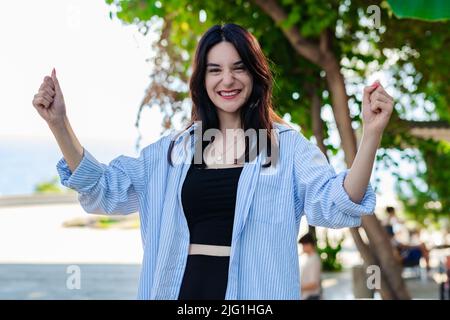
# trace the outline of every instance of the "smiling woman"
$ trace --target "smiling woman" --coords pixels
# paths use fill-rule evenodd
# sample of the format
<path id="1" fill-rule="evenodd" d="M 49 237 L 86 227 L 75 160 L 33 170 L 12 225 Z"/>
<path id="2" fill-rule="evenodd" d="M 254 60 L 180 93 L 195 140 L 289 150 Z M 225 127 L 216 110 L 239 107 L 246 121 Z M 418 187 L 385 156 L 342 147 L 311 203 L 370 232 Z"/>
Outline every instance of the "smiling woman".
<path id="1" fill-rule="evenodd" d="M 55 73 L 45 78 L 33 101 L 34 106 L 50 127 L 64 156 L 57 165 L 62 184 L 78 191 L 80 204 L 88 213 L 127 214 L 139 211 L 144 254 L 138 295 L 140 299 L 299 299 L 301 295 L 297 242 L 300 220 L 304 213 L 310 225 L 335 228 L 360 226 L 362 215 L 372 214 L 375 206 L 375 194 L 368 183 L 378 142 L 392 110 L 391 102 L 379 84 L 366 88 L 363 119 L 368 126 L 368 138 L 363 139 L 351 170 L 336 174 L 321 151 L 301 134 L 285 124 L 272 108 L 272 76 L 266 59 L 255 37 L 242 27 L 234 24 L 215 25 L 202 36 L 196 50 L 190 86 L 192 101 L 192 120 L 184 130 L 164 137 L 144 148 L 138 158 L 119 156 L 108 165 L 100 163 L 80 144 L 69 123 L 62 91 Z M 226 154 L 242 150 L 242 161 L 229 163 Z M 220 157 L 210 157 L 205 148 L 212 145 L 219 151 Z M 257 131 L 256 140 L 247 141 L 248 134 Z M 214 129 L 218 138 L 208 135 Z M 223 159 L 222 167 L 216 162 Z"/>

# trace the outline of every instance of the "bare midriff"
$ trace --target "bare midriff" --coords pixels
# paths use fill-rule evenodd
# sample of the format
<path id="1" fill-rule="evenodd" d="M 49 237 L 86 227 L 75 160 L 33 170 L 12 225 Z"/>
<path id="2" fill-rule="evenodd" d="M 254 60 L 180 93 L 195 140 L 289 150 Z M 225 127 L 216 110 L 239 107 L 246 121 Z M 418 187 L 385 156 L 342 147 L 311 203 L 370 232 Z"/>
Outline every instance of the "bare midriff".
<path id="1" fill-rule="evenodd" d="M 189 249 L 189 255 L 200 255 L 217 256 L 221 256 L 223 257 L 230 256 L 231 248 L 231 246 L 206 245 L 204 244 L 190 244 Z"/>

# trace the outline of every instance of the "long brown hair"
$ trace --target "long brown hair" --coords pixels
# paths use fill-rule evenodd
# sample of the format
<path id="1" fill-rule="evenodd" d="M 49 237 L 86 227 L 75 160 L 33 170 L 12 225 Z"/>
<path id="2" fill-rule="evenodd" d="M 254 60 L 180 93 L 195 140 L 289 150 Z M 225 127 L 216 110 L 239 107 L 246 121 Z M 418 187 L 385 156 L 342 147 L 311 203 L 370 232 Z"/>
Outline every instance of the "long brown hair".
<path id="1" fill-rule="evenodd" d="M 202 122 L 202 136 L 205 131 L 212 128 L 216 129 L 220 128 L 219 120 L 216 108 L 208 96 L 205 86 L 205 78 L 207 62 L 207 54 L 212 47 L 223 41 L 230 42 L 236 49 L 244 65 L 253 78 L 253 89 L 247 101 L 240 109 L 240 114 L 244 132 L 249 129 L 259 130 L 266 129 L 269 155 L 271 151 L 271 131 L 273 122 L 286 123 L 273 111 L 272 98 L 272 91 L 273 77 L 267 60 L 256 38 L 244 28 L 235 24 L 230 23 L 222 25 L 216 25 L 212 27 L 203 35 L 198 44 L 193 61 L 193 72 L 189 83 L 192 106 L 191 120 L 186 129 L 192 126 L 196 120 Z M 168 161 L 172 165 L 171 157 L 174 141 L 172 141 L 168 153 Z M 249 145 L 246 140 L 245 161 L 249 156 Z M 211 142 L 202 140 L 202 151 Z M 200 166 L 205 167 L 203 159 Z M 257 143 L 259 147 L 259 134 Z M 269 166 L 270 162 L 263 166 Z"/>

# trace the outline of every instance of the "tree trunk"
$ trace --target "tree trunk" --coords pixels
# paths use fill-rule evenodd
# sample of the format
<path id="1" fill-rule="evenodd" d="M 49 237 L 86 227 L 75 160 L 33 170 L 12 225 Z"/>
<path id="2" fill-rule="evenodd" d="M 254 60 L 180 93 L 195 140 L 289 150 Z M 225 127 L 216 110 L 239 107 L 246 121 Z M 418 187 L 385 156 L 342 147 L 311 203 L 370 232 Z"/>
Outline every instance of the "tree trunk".
<path id="1" fill-rule="evenodd" d="M 390 288 L 390 290 L 394 295 L 393 299 L 412 299 L 401 276 L 402 272 L 402 267 L 394 257 L 392 246 L 388 240 L 388 236 L 380 222 L 375 216 L 367 216 L 362 218 L 362 225 L 369 240 L 370 246 L 373 252 L 375 252 L 382 272 L 382 278 L 386 281 Z"/>
<path id="2" fill-rule="evenodd" d="M 350 228 L 351 234 L 356 246 L 362 257 L 364 261 L 365 271 L 371 265 L 379 265 L 378 259 L 372 254 L 373 250 L 362 240 L 359 230 L 359 228 Z M 387 300 L 391 300 L 396 299 L 396 293 L 392 291 L 391 287 L 386 281 L 385 277 L 381 276 L 381 284 L 380 293 L 383 299 Z"/>
<path id="3" fill-rule="evenodd" d="M 320 115 L 321 109 L 321 100 L 318 94 L 318 87 L 314 84 L 308 84 L 306 89 L 311 100 L 311 118 L 313 135 L 315 136 L 317 144 L 319 148 L 328 160 L 326 145 L 325 147 L 324 141 L 323 126 L 323 122 Z M 314 238 L 317 239 L 316 234 L 316 230 L 314 226 L 308 225 L 309 233 L 313 234 Z"/>
<path id="4" fill-rule="evenodd" d="M 337 127 L 341 138 L 341 142 L 345 155 L 346 164 L 350 168 L 356 155 L 357 147 L 355 134 L 352 126 L 348 106 L 348 97 L 346 93 L 344 79 L 340 71 L 340 65 L 331 48 L 332 33 L 326 29 L 322 34 L 318 45 L 302 37 L 297 26 L 282 30 L 288 40 L 297 53 L 323 69 L 326 73 L 327 84 L 332 98 L 332 106 Z M 352 236 L 366 264 L 376 264 L 380 266 L 382 279 L 382 297 L 388 299 L 411 299 L 401 275 L 401 269 L 395 261 L 392 248 L 387 236 L 375 215 L 362 217 L 362 225 L 367 235 L 369 242 L 369 250 L 361 244 L 362 240 L 353 229 Z M 278 24 L 287 19 L 287 15 L 277 0 L 253 0 L 260 8 Z M 370 249 L 371 255 L 367 254 Z"/>
<path id="5" fill-rule="evenodd" d="M 327 58 L 322 62 L 322 67 L 326 73 L 326 77 L 327 83 L 331 96 L 333 113 L 337 127 L 341 140 L 341 145 L 344 151 L 346 164 L 350 167 L 356 155 L 357 150 L 356 139 L 353 129 L 351 125 L 351 120 L 348 105 L 348 97 L 346 93 L 344 79 L 340 71 L 340 67 L 338 62 L 330 51 L 326 54 Z"/>
<path id="6" fill-rule="evenodd" d="M 323 121 L 320 116 L 322 103 L 320 98 L 318 94 L 318 88 L 313 84 L 309 84 L 306 89 L 310 97 L 311 101 L 311 106 L 312 128 L 313 134 L 316 139 L 317 145 L 328 160 L 327 149 L 324 143 L 324 130 Z"/>

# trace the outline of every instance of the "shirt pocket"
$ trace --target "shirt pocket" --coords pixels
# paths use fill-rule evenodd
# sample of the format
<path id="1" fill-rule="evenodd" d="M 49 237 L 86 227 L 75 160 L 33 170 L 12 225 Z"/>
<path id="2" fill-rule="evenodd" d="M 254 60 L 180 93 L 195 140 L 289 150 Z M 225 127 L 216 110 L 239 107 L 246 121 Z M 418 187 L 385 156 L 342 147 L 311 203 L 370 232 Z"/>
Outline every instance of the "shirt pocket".
<path id="1" fill-rule="evenodd" d="M 249 214 L 249 219 L 255 221 L 265 223 L 280 223 L 283 219 L 283 206 L 280 206 L 280 188 L 281 178 L 276 174 L 261 174 L 258 179 L 258 180 L 255 192 L 255 196 L 252 208 Z"/>

